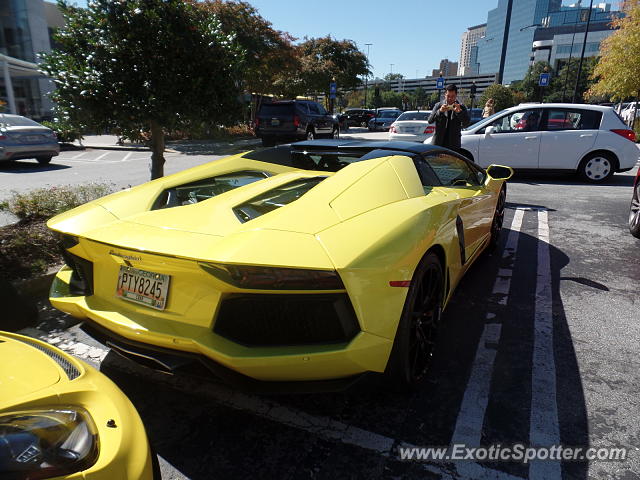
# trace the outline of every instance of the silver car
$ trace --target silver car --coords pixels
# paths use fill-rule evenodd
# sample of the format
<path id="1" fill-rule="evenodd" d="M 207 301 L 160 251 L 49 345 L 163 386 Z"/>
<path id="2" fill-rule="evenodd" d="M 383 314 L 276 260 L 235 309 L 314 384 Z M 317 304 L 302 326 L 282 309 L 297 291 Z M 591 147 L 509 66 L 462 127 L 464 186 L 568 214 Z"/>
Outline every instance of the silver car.
<path id="1" fill-rule="evenodd" d="M 0 161 L 11 161 L 21 159 L 35 158 L 41 164 L 47 164 L 51 162 L 52 157 L 59 155 L 60 149 L 56 135 L 52 130 L 34 121 L 22 116 L 6 114 L 0 114 Z"/>

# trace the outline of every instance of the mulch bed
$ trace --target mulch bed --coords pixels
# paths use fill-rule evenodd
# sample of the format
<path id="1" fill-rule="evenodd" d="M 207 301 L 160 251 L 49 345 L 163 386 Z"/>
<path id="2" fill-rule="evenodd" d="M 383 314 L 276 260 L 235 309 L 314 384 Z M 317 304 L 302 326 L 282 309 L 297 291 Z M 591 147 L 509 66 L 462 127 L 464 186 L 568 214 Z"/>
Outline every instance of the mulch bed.
<path id="1" fill-rule="evenodd" d="M 55 233 L 46 228 L 45 219 L 26 219 L 14 224 L 0 227 L 0 275 L 10 281 L 28 278 L 45 272 L 51 267 L 62 262 Z"/>

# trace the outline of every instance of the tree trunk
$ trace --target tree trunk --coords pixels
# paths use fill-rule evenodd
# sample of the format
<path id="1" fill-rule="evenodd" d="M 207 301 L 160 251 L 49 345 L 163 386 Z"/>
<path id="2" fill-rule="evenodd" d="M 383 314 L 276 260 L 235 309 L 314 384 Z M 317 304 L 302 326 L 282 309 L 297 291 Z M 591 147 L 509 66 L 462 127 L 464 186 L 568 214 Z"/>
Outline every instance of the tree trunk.
<path id="1" fill-rule="evenodd" d="M 163 155 L 165 143 L 164 140 L 164 132 L 161 126 L 155 121 L 151 121 L 150 125 L 151 129 L 151 146 L 152 152 L 150 168 L 151 180 L 161 178 L 164 174 L 164 166 L 165 160 Z"/>

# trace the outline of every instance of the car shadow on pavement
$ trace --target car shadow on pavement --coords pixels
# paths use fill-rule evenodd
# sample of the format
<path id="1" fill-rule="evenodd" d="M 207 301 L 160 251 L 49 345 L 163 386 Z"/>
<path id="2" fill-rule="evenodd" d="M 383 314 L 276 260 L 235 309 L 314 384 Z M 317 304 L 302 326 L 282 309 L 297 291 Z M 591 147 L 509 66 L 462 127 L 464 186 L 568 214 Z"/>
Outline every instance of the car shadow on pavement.
<path id="1" fill-rule="evenodd" d="M 513 177 L 508 181 L 511 183 L 519 183 L 531 185 L 555 185 L 582 186 L 587 187 L 602 186 L 633 187 L 634 175 L 615 174 L 605 181 L 596 183 L 586 182 L 576 175 L 572 174 L 561 174 L 539 173 L 533 174 L 515 173 Z"/>
<path id="2" fill-rule="evenodd" d="M 537 270 L 537 211 L 535 206 L 525 206 L 532 209 L 525 212 L 515 259 L 501 255 L 509 229 L 503 232 L 500 245 L 494 255 L 483 255 L 466 274 L 444 314 L 436 349 L 426 381 L 419 392 L 412 394 L 393 393 L 377 385 L 366 383 L 341 393 L 308 395 L 238 396 L 233 408 L 234 396 L 225 404 L 206 394 L 208 383 L 195 379 L 192 390 L 173 378 L 138 367 L 112 353 L 107 356 L 101 368 L 129 397 L 140 412 L 153 447 L 164 460 L 188 479 L 226 478 L 439 478 L 433 471 L 452 472 L 461 464 L 399 461 L 397 448 L 400 443 L 426 447 L 450 445 L 488 313 L 496 314 L 490 322 L 501 324 L 501 335 L 497 345 L 490 392 L 479 439 L 482 446 L 531 444 L 532 381 Z M 553 338 L 555 377 L 548 382 L 556 389 L 557 420 L 543 417 L 543 423 L 557 423 L 560 445 L 589 447 L 588 422 L 582 379 L 560 292 L 561 271 L 571 260 L 564 252 L 550 245 L 552 312 Z M 312 427 L 315 419 L 329 419 L 394 441 L 394 448 L 387 456 L 366 446 L 368 442 L 322 435 L 321 430 L 295 428 L 268 416 L 267 410 L 281 407 L 295 413 Z M 493 284 L 500 270 L 513 265 L 512 287 L 505 306 L 493 292 Z M 514 462 L 482 462 L 479 467 L 513 475 L 527 479 L 530 467 Z M 588 477 L 588 462 L 563 463 L 563 478 L 584 479 Z M 592 279 L 581 279 L 575 282 L 589 293 L 606 292 L 606 287 Z"/>
<path id="3" fill-rule="evenodd" d="M 32 162 L 27 160 L 28 161 L 0 162 L 0 173 L 38 173 L 72 168 L 68 165 L 63 165 L 54 163 L 43 165 L 40 164 L 35 161 Z"/>

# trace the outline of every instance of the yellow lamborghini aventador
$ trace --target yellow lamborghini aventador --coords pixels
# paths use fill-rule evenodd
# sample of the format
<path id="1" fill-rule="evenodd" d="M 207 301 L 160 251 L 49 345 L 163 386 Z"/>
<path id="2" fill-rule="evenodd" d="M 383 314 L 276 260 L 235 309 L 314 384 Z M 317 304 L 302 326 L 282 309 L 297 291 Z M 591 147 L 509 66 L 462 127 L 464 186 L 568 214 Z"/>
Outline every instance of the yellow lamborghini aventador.
<path id="1" fill-rule="evenodd" d="M 465 158 L 443 148 L 405 142 L 371 142 L 316 140 L 235 155 L 104 197 L 49 220 L 49 227 L 59 233 L 66 262 L 51 287 L 51 302 L 58 309 L 85 320 L 87 331 L 120 353 L 157 368 L 174 372 L 204 365 L 217 376 L 248 389 L 285 390 L 339 389 L 366 373 L 383 372 L 399 386 L 415 387 L 427 370 L 441 313 L 463 274 L 483 250 L 496 244 L 501 229 L 506 192 L 505 180 L 513 173 L 508 167 L 492 166 L 485 171 Z"/>
<path id="2" fill-rule="evenodd" d="M 135 408 L 125 396 L 108 378 L 82 362 L 39 340 L 9 333 L 0 332 L 0 478 L 6 480 L 67 479 L 90 480 L 95 479 L 150 480 L 153 476 L 150 452 L 144 428 Z"/>

